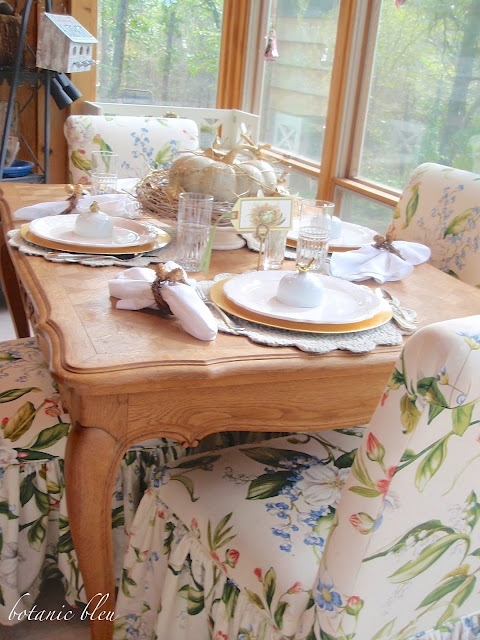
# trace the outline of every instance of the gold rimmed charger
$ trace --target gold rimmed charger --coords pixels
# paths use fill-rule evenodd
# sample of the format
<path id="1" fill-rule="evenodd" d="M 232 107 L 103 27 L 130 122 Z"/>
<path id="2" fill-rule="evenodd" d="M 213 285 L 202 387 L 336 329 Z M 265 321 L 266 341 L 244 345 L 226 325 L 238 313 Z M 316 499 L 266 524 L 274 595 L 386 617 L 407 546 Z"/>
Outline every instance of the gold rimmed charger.
<path id="1" fill-rule="evenodd" d="M 171 239 L 170 235 L 164 230 L 158 229 L 157 238 L 148 244 L 122 246 L 106 249 L 103 247 L 89 246 L 70 244 L 66 244 L 42 238 L 33 233 L 29 228 L 28 223 L 21 226 L 20 230 L 20 234 L 23 239 L 28 242 L 47 249 L 73 253 L 85 253 L 86 251 L 90 254 L 113 255 L 122 255 L 136 253 L 144 253 L 156 250 L 162 248 L 170 243 Z"/>
<path id="2" fill-rule="evenodd" d="M 248 310 L 235 304 L 235 303 L 228 299 L 223 290 L 224 284 L 231 278 L 227 278 L 213 284 L 210 290 L 210 296 L 213 301 L 225 311 L 245 320 L 266 326 L 294 331 L 313 333 L 329 333 L 333 334 L 346 333 L 352 333 L 378 327 L 389 321 L 393 315 L 391 308 L 387 301 L 382 301 L 381 309 L 377 314 L 370 318 L 359 322 L 343 324 L 323 324 L 289 321 L 265 316 Z"/>

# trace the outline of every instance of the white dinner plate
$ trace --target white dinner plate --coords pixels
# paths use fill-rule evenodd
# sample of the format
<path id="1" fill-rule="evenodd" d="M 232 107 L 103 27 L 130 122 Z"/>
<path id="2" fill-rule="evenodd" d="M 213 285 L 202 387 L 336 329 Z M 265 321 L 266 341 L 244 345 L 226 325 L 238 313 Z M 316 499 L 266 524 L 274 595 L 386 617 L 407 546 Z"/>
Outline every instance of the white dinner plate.
<path id="1" fill-rule="evenodd" d="M 31 221 L 29 225 L 30 231 L 40 238 L 52 242 L 63 244 L 67 246 L 72 245 L 83 247 L 93 247 L 105 249 L 133 246 L 140 247 L 154 241 L 159 231 L 148 225 L 134 220 L 117 217 L 112 217 L 113 226 L 113 233 L 112 237 L 94 238 L 82 236 L 75 233 L 74 228 L 78 214 L 67 214 L 40 218 Z"/>
<path id="2" fill-rule="evenodd" d="M 381 307 L 381 301 L 368 287 L 333 277 L 319 274 L 313 274 L 322 281 L 324 288 L 323 300 L 320 306 L 312 308 L 303 308 L 286 305 L 280 302 L 276 296 L 279 283 L 282 277 L 292 271 L 263 271 L 249 272 L 233 277 L 224 284 L 224 292 L 227 298 L 239 306 L 255 313 L 268 317 L 297 322 L 325 324 L 345 324 L 359 322 L 372 317 L 378 313 Z"/>
<path id="3" fill-rule="evenodd" d="M 340 236 L 336 238 L 332 238 L 329 243 L 329 250 L 342 249 L 358 249 L 365 245 L 374 243 L 373 237 L 378 233 L 371 229 L 350 222 L 342 221 L 342 231 Z M 294 225 L 287 235 L 287 242 L 290 240 L 296 242 L 298 238 L 298 218 L 294 221 Z"/>

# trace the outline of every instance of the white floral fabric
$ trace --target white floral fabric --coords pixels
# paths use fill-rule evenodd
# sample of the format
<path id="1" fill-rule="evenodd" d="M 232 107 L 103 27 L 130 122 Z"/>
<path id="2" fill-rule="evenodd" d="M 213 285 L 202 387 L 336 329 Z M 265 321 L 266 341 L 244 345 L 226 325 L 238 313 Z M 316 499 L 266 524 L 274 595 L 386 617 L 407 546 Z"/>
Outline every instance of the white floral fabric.
<path id="1" fill-rule="evenodd" d="M 69 605 L 86 602 L 84 587 L 70 533 L 63 472 L 66 441 L 70 425 L 70 416 L 63 410 L 58 390 L 34 338 L 0 342 L 0 625 L 13 625 L 18 619 L 9 620 L 9 614 L 20 596 L 28 592 L 31 596 L 22 598 L 22 607 L 29 609 L 36 598 L 43 580 L 59 576 L 64 584 Z M 117 475 L 112 500 L 112 523 L 115 558 L 115 571 L 118 583 L 122 570 L 122 562 L 131 522 L 146 487 L 156 485 L 163 466 L 193 453 L 249 442 L 266 434 L 228 432 L 204 438 L 197 449 L 185 448 L 173 440 L 160 438 L 142 442 L 129 449 L 124 456 Z"/>
<path id="2" fill-rule="evenodd" d="M 0 624 L 11 625 L 18 621 L 15 617 L 9 621 L 9 614 L 20 596 L 28 592 L 30 596 L 22 598 L 22 604 L 28 607 L 36 600 L 42 580 L 54 577 L 62 577 L 65 588 L 67 601 L 72 605 L 85 602 L 83 583 L 70 533 L 63 471 L 66 440 L 70 426 L 70 416 L 63 411 L 57 387 L 50 374 L 46 363 L 34 339 L 28 338 L 0 343 L 0 404 L 1 408 L 0 451 Z M 174 460 L 187 453 L 179 444 L 162 439 L 149 446 L 135 446 L 125 454 L 116 480 L 112 504 L 112 522 L 118 577 L 129 527 L 141 496 L 149 481 L 150 470 L 156 467 L 159 461 Z"/>
<path id="3" fill-rule="evenodd" d="M 73 115 L 67 118 L 64 127 L 64 131 L 68 146 L 69 177 L 70 183 L 90 185 L 91 155 L 92 151 L 111 151 L 118 154 L 120 159 L 118 173 L 118 178 L 143 178 L 151 168 L 162 168 L 170 165 L 176 152 L 183 151 L 192 151 L 198 149 L 198 126 L 193 120 L 182 118 L 167 118 L 132 116 L 107 116 Z"/>
<path id="4" fill-rule="evenodd" d="M 425 163 L 416 168 L 409 177 L 399 202 L 395 209 L 389 230 L 395 239 L 417 242 L 427 245 L 432 251 L 430 262 L 436 267 L 474 286 L 480 286 L 480 176 L 474 173 L 433 163 Z"/>
<path id="5" fill-rule="evenodd" d="M 116 608 L 115 639 L 165 638 L 175 640 L 411 640 L 471 640 L 480 638 L 478 574 L 480 570 L 480 376 L 480 315 L 431 325 L 411 336 L 396 364 L 368 427 L 295 435 L 190 458 L 162 467 L 141 501 L 131 529 Z"/>

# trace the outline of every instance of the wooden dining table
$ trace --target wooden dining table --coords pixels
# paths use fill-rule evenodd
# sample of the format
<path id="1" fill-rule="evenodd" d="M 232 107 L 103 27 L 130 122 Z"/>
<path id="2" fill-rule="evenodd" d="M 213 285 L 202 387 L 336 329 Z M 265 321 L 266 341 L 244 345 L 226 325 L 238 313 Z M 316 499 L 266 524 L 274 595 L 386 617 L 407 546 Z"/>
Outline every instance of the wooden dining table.
<path id="1" fill-rule="evenodd" d="M 114 610 L 114 580 L 111 517 L 112 486 L 123 455 L 130 446 L 145 439 L 164 436 L 191 446 L 210 433 L 222 431 L 304 431 L 348 427 L 369 421 L 402 346 L 378 346 L 367 354 L 336 350 L 321 355 L 303 352 L 294 347 L 269 347 L 254 343 L 244 336 L 220 333 L 212 342 L 203 342 L 187 334 L 174 318 L 167 319 L 152 311 L 119 311 L 109 296 L 108 281 L 119 273 L 118 266 L 93 268 L 77 264 L 53 263 L 38 256 L 29 256 L 8 245 L 6 234 L 23 223 L 12 216 L 18 208 L 40 202 L 66 199 L 65 186 L 1 183 L 0 208 L 3 231 L 0 252 L 3 288 L 11 309 L 21 317 L 23 307 L 71 417 L 72 426 L 68 438 L 65 462 L 66 489 L 71 531 L 88 599 L 99 593 L 109 597 L 103 609 Z M 418 328 L 438 321 L 480 313 L 480 291 L 426 264 L 416 266 L 412 274 L 399 282 L 389 282 L 384 286 L 403 303 L 417 312 Z M 213 252 L 209 272 L 195 274 L 196 279 L 209 279 L 219 272 L 239 273 L 256 267 L 258 254 L 246 248 Z M 103 640 L 112 637 L 113 622 L 96 618 L 91 621 L 92 639 Z M 285 261 L 285 268 L 294 269 L 294 261 Z M 19 320 L 20 334 L 29 325 Z"/>

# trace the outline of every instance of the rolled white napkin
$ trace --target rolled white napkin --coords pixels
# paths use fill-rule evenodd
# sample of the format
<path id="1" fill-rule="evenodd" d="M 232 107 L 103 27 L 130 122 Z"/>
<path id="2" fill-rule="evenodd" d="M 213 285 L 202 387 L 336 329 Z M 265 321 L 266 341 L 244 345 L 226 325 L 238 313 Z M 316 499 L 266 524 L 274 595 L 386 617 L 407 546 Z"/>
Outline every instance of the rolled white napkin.
<path id="1" fill-rule="evenodd" d="M 183 329 L 196 338 L 205 341 L 215 340 L 218 331 L 216 322 L 211 312 L 198 295 L 193 287 L 187 284 L 177 283 L 166 283 L 162 288 L 162 296 Z M 137 310 L 145 308 L 157 308 L 151 287 L 151 285 L 156 278 L 155 270 L 148 268 L 134 267 L 120 272 L 115 279 L 109 281 L 109 292 L 112 297 L 118 298 L 116 309 Z M 168 271 L 180 267 L 175 262 L 169 261 L 164 264 Z"/>
<path id="2" fill-rule="evenodd" d="M 402 258 L 384 249 L 377 249 L 373 245 L 365 246 L 357 250 L 340 253 L 333 253 L 330 260 L 330 275 L 351 281 L 360 281 L 372 278 L 379 283 L 400 280 L 406 277 L 413 271 L 413 267 L 428 260 L 431 254 L 430 248 L 422 244 L 404 241 L 393 241 L 393 245 L 401 254 Z"/>
<path id="3" fill-rule="evenodd" d="M 85 195 L 80 198 L 77 207 L 73 213 L 88 209 L 94 200 L 97 201 L 101 210 L 110 215 L 117 217 L 125 217 L 132 218 L 139 217 L 140 214 L 136 212 L 134 200 L 127 194 L 106 194 L 97 196 Z M 29 221 L 46 216 L 59 215 L 67 208 L 68 204 L 66 198 L 64 201 L 50 202 L 43 202 L 18 209 L 14 214 L 14 218 Z"/>

